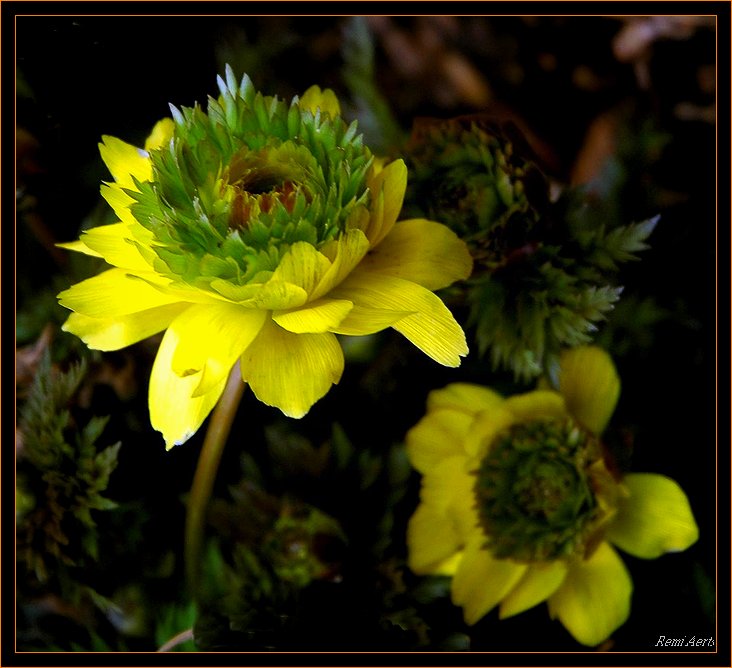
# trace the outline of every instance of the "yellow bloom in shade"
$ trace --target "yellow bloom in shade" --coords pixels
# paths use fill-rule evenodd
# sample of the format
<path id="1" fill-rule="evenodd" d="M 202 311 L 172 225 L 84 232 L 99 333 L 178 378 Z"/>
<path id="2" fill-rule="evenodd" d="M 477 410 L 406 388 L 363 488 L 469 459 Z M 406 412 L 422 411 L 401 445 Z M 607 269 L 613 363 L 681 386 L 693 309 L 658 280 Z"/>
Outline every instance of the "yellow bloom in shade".
<path id="1" fill-rule="evenodd" d="M 73 311 L 63 327 L 97 350 L 115 350 L 165 331 L 150 377 L 149 398 L 151 421 L 169 447 L 185 442 L 200 426 L 221 395 L 230 370 L 239 362 L 242 377 L 261 401 L 299 419 L 341 378 L 345 361 L 337 335 L 367 335 L 392 327 L 441 365 L 458 366 L 467 349 L 464 333 L 442 301 L 432 292 L 470 275 L 473 264 L 465 244 L 443 225 L 424 219 L 398 221 L 408 176 L 401 159 L 379 167 L 353 124 L 345 124 L 334 92 L 313 87 L 289 104 L 256 92 L 247 76 L 237 83 L 229 67 L 218 81 L 221 94 L 206 110 L 171 107 L 173 118 L 158 122 L 142 150 L 113 137 L 104 137 L 99 150 L 114 180 L 100 189 L 120 222 L 88 230 L 66 248 L 103 258 L 112 268 L 59 294 L 60 303 Z"/>
<path id="2" fill-rule="evenodd" d="M 599 437 L 613 413 L 621 385 L 610 356 L 599 348 L 588 346 L 571 349 L 562 354 L 558 391 L 545 388 L 505 398 L 487 387 L 458 383 L 429 393 L 426 415 L 407 433 L 407 452 L 414 467 L 423 475 L 419 506 L 409 522 L 407 536 L 409 567 L 416 573 L 450 575 L 452 601 L 463 608 L 466 623 L 472 625 L 497 606 L 500 618 L 508 618 L 546 601 L 551 617 L 559 620 L 578 642 L 591 647 L 602 642 L 626 621 L 630 610 L 632 580 L 615 546 L 636 557 L 650 559 L 689 547 L 698 539 L 698 529 L 685 494 L 674 481 L 661 475 L 634 472 L 619 479 L 607 468 Z"/>

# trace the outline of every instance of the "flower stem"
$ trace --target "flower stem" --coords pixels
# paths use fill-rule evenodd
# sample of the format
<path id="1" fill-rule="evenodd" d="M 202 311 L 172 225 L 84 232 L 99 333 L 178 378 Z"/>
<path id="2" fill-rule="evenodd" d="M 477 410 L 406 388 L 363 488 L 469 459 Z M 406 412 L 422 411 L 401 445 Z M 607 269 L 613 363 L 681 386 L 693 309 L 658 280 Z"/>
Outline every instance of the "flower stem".
<path id="1" fill-rule="evenodd" d="M 194 638 L 193 628 L 190 628 L 179 633 L 164 643 L 156 652 L 168 652 L 187 641 L 195 639 Z"/>
<path id="2" fill-rule="evenodd" d="M 196 468 L 188 502 L 185 530 L 185 560 L 186 576 L 189 588 L 195 599 L 198 595 L 199 577 L 206 511 L 221 458 L 237 409 L 246 386 L 241 377 L 238 361 L 231 372 L 223 393 L 212 413 Z"/>

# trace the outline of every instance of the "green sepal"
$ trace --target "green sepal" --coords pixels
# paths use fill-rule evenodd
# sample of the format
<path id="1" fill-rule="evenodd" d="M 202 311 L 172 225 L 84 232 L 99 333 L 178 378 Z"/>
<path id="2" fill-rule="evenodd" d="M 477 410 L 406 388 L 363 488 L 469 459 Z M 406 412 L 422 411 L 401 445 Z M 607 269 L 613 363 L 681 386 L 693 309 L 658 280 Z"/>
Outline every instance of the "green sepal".
<path id="1" fill-rule="evenodd" d="M 230 67 L 217 81 L 220 92 L 218 99 L 209 99 L 207 112 L 197 105 L 172 110 L 176 127 L 170 144 L 150 152 L 153 176 L 150 182 L 138 183 L 126 192 L 135 200 L 130 209 L 138 222 L 155 236 L 154 248 L 162 273 L 192 285 L 207 285 L 206 276 L 244 284 L 258 274 L 275 271 L 283 254 L 294 243 L 302 241 L 318 247 L 340 235 L 354 219 L 354 213 L 369 205 L 371 194 L 366 185 L 366 176 L 374 158 L 357 133 L 356 123 L 347 124 L 341 118 L 301 109 L 296 99 L 289 106 L 277 98 L 257 93 L 246 75 L 238 85 Z"/>

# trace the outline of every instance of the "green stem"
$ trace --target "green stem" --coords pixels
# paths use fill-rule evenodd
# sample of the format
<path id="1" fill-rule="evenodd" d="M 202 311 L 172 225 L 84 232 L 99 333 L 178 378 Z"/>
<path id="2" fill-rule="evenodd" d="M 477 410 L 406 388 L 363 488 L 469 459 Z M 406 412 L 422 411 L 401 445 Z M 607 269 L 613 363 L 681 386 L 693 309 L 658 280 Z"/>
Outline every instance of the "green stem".
<path id="1" fill-rule="evenodd" d="M 206 511 L 221 458 L 237 409 L 246 386 L 241 377 L 238 361 L 231 372 L 224 391 L 211 416 L 195 472 L 188 502 L 185 530 L 185 563 L 188 586 L 194 597 L 198 596 L 199 577 Z"/>

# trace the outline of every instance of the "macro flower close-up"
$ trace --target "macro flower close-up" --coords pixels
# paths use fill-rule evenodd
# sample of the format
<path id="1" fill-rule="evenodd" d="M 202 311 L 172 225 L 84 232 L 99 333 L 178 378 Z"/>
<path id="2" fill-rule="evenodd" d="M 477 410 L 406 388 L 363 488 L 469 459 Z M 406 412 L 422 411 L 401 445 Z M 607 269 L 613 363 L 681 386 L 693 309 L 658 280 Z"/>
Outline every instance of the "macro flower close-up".
<path id="1" fill-rule="evenodd" d="M 569 653 L 568 664 L 637 653 L 637 665 L 679 663 L 679 647 L 695 666 L 729 661 L 724 612 L 729 606 L 723 575 L 727 439 L 719 427 L 718 299 L 717 66 L 718 16 L 701 11 L 699 16 L 299 15 L 189 12 L 135 13 L 29 13 L 19 0 L 1 4 L 15 76 L 15 222 L 2 227 L 16 260 L 15 291 L 15 580 L 16 606 L 1 665 L 44 665 L 65 651 L 107 657 L 123 653 L 266 654 L 281 666 L 299 662 L 300 654 L 334 654 L 342 667 L 371 652 L 410 663 L 431 652 L 459 664 L 498 665 L 505 654 L 530 667 Z"/>
<path id="2" fill-rule="evenodd" d="M 407 450 L 411 463 L 422 475 L 420 503 L 408 526 L 409 567 L 419 575 L 450 575 L 452 603 L 462 606 L 466 623 L 473 625 L 497 606 L 500 619 L 509 618 L 546 601 L 551 617 L 559 620 L 578 642 L 591 647 L 604 642 L 629 617 L 633 587 L 629 572 L 615 548 L 644 560 L 687 549 L 698 539 L 698 529 L 686 495 L 674 480 L 654 473 L 617 473 L 600 440 L 619 398 L 620 382 L 610 356 L 600 348 L 585 345 L 562 354 L 558 391 L 543 383 L 534 391 L 506 397 L 486 387 L 459 382 L 429 393 L 426 414 L 407 434 Z"/>
<path id="3" fill-rule="evenodd" d="M 68 249 L 101 257 L 113 267 L 60 293 L 60 303 L 72 311 L 63 329 L 81 337 L 89 347 L 110 352 L 165 330 L 148 385 L 151 422 L 163 435 L 168 448 L 186 441 L 198 428 L 222 395 L 229 373 L 238 361 L 242 376 L 259 400 L 294 418 L 302 417 L 342 376 L 345 358 L 336 335 L 365 336 L 392 327 L 438 363 L 455 368 L 468 350 L 462 329 L 434 291 L 470 276 L 472 261 L 464 243 L 445 226 L 422 218 L 398 221 L 407 182 L 407 170 L 401 159 L 382 165 L 364 144 L 355 124 L 343 121 L 335 93 L 314 86 L 290 103 L 257 93 L 246 74 L 239 83 L 228 66 L 225 79 L 219 77 L 220 98 L 209 100 L 208 109 L 171 107 L 173 118 L 158 122 L 142 150 L 114 137 L 105 136 L 99 150 L 115 181 L 102 185 L 102 193 L 120 222 L 86 230 L 78 241 L 63 245 Z"/>

